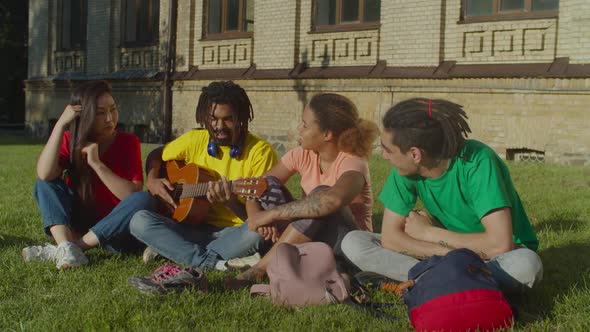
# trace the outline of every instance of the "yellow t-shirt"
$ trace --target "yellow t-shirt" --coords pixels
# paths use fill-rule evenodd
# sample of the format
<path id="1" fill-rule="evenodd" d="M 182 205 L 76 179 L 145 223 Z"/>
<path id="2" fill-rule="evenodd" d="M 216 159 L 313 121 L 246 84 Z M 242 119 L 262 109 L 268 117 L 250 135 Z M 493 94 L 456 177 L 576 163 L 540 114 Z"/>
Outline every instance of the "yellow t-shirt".
<path id="1" fill-rule="evenodd" d="M 209 140 L 208 130 L 198 129 L 189 131 L 165 146 L 162 157 L 163 161 L 176 160 L 181 160 L 187 163 L 194 163 L 200 166 L 213 170 L 220 176 L 224 176 L 229 180 L 234 180 L 240 177 L 260 177 L 277 163 L 278 159 L 274 150 L 269 143 L 254 135 L 249 133 L 241 155 L 237 160 L 229 156 L 230 146 L 218 146 L 218 153 L 217 157 L 208 156 L 207 147 Z M 244 222 L 222 204 L 213 204 L 210 209 L 207 216 L 207 222 L 212 225 L 220 227 L 240 226 Z"/>

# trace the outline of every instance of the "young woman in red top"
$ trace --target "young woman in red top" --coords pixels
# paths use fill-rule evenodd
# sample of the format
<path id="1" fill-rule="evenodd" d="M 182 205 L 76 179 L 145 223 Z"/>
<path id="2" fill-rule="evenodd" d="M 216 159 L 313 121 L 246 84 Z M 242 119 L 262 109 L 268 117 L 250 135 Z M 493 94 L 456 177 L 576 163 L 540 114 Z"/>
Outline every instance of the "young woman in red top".
<path id="1" fill-rule="evenodd" d="M 56 124 L 37 162 L 37 174 L 39 178 L 35 185 L 35 196 L 41 211 L 45 232 L 55 240 L 56 245 L 35 246 L 24 248 L 22 252 L 25 261 L 40 260 L 55 262 L 58 270 L 87 264 L 88 260 L 83 251 L 95 247 L 102 246 L 113 252 L 121 252 L 136 248 L 141 245 L 129 234 L 129 221 L 137 210 L 152 209 L 153 203 L 149 197 L 132 194 L 142 190 L 143 184 L 140 144 L 137 137 L 117 130 L 118 112 L 110 85 L 103 81 L 86 82 L 76 89 Z"/>

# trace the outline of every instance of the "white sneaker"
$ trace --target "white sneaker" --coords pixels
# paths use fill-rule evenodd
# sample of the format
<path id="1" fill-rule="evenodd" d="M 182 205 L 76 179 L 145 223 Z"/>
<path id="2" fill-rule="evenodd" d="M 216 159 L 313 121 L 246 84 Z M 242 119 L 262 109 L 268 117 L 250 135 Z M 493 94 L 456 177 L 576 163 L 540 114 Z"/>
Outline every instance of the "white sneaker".
<path id="1" fill-rule="evenodd" d="M 151 246 L 147 246 L 143 253 L 142 258 L 143 262 L 147 264 L 154 262 L 159 256 L 158 252 L 155 251 Z"/>
<path id="2" fill-rule="evenodd" d="M 259 262 L 261 258 L 260 254 L 257 251 L 256 253 L 250 256 L 235 258 L 228 260 L 226 264 L 228 268 L 235 269 L 242 269 L 249 268 L 253 266 Z"/>
<path id="3" fill-rule="evenodd" d="M 81 248 L 75 244 L 71 242 L 63 242 L 58 245 L 56 254 L 55 258 L 56 262 L 56 267 L 61 270 L 84 265 L 88 263 L 88 258 L 84 254 Z"/>
<path id="4" fill-rule="evenodd" d="M 56 251 L 57 253 L 57 247 L 51 244 L 47 244 L 43 246 L 32 246 L 23 248 L 22 253 L 23 260 L 26 262 L 35 261 L 55 261 Z"/>

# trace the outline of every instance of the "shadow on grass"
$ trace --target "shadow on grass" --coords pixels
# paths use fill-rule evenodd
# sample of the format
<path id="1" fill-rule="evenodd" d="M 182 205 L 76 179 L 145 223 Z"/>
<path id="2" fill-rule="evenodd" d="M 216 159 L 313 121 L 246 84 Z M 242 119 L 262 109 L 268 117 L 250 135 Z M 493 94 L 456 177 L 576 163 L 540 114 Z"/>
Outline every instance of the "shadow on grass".
<path id="1" fill-rule="evenodd" d="M 40 145 L 45 143 L 42 140 L 24 136 L 20 136 L 4 135 L 0 134 L 0 145 Z"/>
<path id="2" fill-rule="evenodd" d="M 554 319 L 554 310 L 557 302 L 567 300 L 567 296 L 574 288 L 579 287 L 582 280 L 581 275 L 590 270 L 590 255 L 586 254 L 590 252 L 590 244 L 582 243 L 574 243 L 564 247 L 553 247 L 541 250 L 539 253 L 542 259 L 544 267 L 544 272 L 543 281 L 530 292 L 520 297 L 515 299 L 521 313 L 521 317 L 520 322 L 525 324 L 529 322 L 546 319 Z"/>
<path id="3" fill-rule="evenodd" d="M 533 225 L 536 232 L 545 231 L 576 231 L 582 227 L 586 226 L 586 221 L 582 220 L 579 214 L 565 211 L 567 212 L 556 212 L 552 213 L 549 217 L 543 219 L 539 222 Z"/>
<path id="4" fill-rule="evenodd" d="M 9 247 L 17 244 L 23 246 L 21 247 L 29 246 L 35 244 L 35 242 L 33 239 L 25 237 L 17 236 L 6 234 L 0 234 L 0 249 L 1 249 L 5 247 Z"/>

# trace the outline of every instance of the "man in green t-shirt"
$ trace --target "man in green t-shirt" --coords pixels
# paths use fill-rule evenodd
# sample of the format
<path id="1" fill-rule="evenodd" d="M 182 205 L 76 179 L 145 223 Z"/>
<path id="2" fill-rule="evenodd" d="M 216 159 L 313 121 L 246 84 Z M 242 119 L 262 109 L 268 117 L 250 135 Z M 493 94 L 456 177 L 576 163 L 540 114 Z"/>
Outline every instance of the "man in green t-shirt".
<path id="1" fill-rule="evenodd" d="M 481 142 L 465 139 L 470 130 L 466 120 L 466 115 L 461 106 L 445 100 L 432 100 L 416 98 L 399 103 L 390 109 L 383 118 L 384 131 L 381 137 L 383 157 L 392 164 L 393 168 L 380 196 L 385 208 L 381 234 L 358 231 L 350 232 L 343 241 L 342 249 L 349 260 L 362 270 L 375 272 L 400 281 L 407 281 L 409 269 L 421 260 L 434 255 L 444 255 L 454 248 L 467 248 L 479 254 L 485 261 L 502 289 L 510 292 L 526 290 L 542 279 L 542 262 L 537 253 L 538 241 L 512 182 L 507 166 L 491 148 Z M 422 202 L 426 211 L 418 212 L 414 210 L 418 197 Z M 431 220 L 438 222 L 442 227 L 432 225 Z"/>

